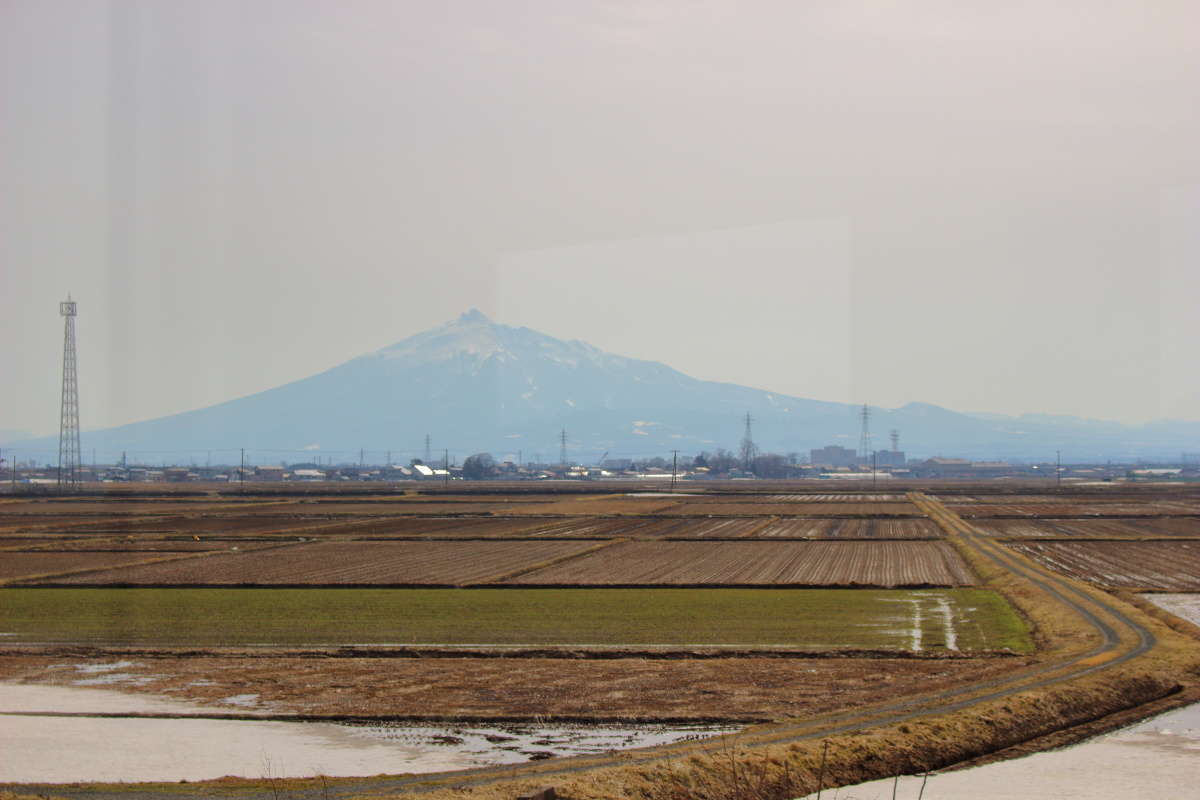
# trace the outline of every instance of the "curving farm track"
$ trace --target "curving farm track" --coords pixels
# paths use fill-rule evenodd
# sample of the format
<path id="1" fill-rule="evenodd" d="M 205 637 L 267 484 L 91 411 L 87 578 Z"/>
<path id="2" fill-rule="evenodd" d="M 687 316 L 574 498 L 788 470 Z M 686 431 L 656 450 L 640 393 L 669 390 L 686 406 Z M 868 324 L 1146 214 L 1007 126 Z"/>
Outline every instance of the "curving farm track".
<path id="1" fill-rule="evenodd" d="M 949 713 L 1033 689 L 1071 681 L 1127 662 L 1149 651 L 1157 643 L 1153 633 L 1101 596 L 1084 590 L 1068 579 L 1009 555 L 941 504 L 915 492 L 910 499 L 952 537 L 960 537 L 963 543 L 996 565 L 1045 591 L 1066 609 L 1082 618 L 1098 635 L 1101 642 L 1087 652 L 1043 663 L 999 679 L 969 684 L 934 695 L 912 698 L 863 710 L 829 714 L 806 720 L 779 724 L 739 735 L 738 746 L 748 748 L 823 738 L 906 721 L 922 716 Z M 718 752 L 725 746 L 724 737 L 697 744 L 679 744 L 636 751 L 613 757 L 562 759 L 513 767 L 493 768 L 398 778 L 382 778 L 329 787 L 331 794 L 346 797 L 363 794 L 414 794 L 451 787 L 479 786 L 504 781 L 535 778 L 550 784 L 554 778 L 605 767 L 642 764 L 699 751 Z"/>
<path id="2" fill-rule="evenodd" d="M 1096 633 L 1100 642 L 1088 651 L 1044 662 L 997 679 L 969 684 L 936 694 L 792 722 L 787 722 L 739 734 L 737 747 L 748 748 L 813 740 L 907 721 L 924 716 L 945 714 L 1031 690 L 1061 684 L 1124 664 L 1148 652 L 1157 643 L 1154 634 L 1099 593 L 1085 590 L 1072 581 L 1004 551 L 940 503 L 916 492 L 909 498 L 952 537 L 1003 570 L 1041 589 L 1065 610 L 1076 615 Z M 559 759 L 522 765 L 413 776 L 342 780 L 306 789 L 293 785 L 288 796 L 317 798 L 417 794 L 438 789 L 478 786 L 522 779 L 553 783 L 555 778 L 607 767 L 625 767 L 703 752 L 716 753 L 729 746 L 723 738 L 631 751 L 615 756 Z M 69 787 L 50 787 L 55 795 L 98 797 L 96 787 L 78 792 Z M 260 789 L 237 791 L 238 797 L 272 798 L 272 787 L 264 786 Z M 185 792 L 153 791 L 154 797 L 195 797 L 200 785 L 194 785 Z"/>

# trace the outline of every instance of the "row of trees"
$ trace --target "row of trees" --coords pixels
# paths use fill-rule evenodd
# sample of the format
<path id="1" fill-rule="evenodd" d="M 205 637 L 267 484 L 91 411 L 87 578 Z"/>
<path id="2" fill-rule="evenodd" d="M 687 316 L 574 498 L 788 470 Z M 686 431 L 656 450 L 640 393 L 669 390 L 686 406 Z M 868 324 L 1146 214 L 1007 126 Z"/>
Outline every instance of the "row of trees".
<path id="1" fill-rule="evenodd" d="M 678 465 L 681 472 L 703 468 L 711 474 L 722 475 L 740 471 L 751 473 L 760 478 L 786 478 L 798 475 L 797 454 L 760 453 L 752 456 L 747 470 L 743 460 L 729 451 L 719 448 L 716 452 L 703 452 L 693 458 L 690 464 L 682 463 Z M 467 458 L 463 463 L 462 472 L 464 479 L 480 480 L 498 476 L 500 467 L 490 453 L 477 453 Z M 667 470 L 672 468 L 673 461 L 660 457 L 635 460 L 632 465 L 635 470 L 642 471 L 649 469 Z"/>

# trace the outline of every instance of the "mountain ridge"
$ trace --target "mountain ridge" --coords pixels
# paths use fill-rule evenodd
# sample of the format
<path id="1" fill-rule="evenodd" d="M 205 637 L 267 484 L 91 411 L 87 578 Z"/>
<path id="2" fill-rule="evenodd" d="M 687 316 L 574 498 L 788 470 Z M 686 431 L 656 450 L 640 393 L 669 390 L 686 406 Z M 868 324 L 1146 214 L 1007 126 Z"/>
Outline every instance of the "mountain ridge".
<path id="1" fill-rule="evenodd" d="M 426 433 L 460 457 L 471 452 L 557 456 L 559 430 L 568 429 L 569 450 L 582 460 L 607 452 L 616 458 L 737 448 L 743 434 L 743 415 L 752 414 L 756 442 L 765 450 L 802 453 L 831 443 L 854 447 L 859 443 L 859 405 L 797 397 L 761 389 L 693 378 L 667 365 L 608 353 L 580 340 L 561 340 L 531 329 L 498 324 L 474 308 L 454 319 L 311 376 L 200 409 L 83 434 L 85 448 L 103 451 L 198 451 L 246 448 L 277 452 L 391 450 L 399 459 L 419 453 Z M 913 402 L 895 409 L 872 407 L 872 420 L 881 443 L 889 430 L 899 429 L 910 454 L 1045 460 L 1059 449 L 1079 460 L 1147 458 L 1200 449 L 1200 424 L 1130 426 L 1102 421 L 1029 414 L 1016 417 L 964 414 L 929 403 Z M 18 443 L 23 449 L 54 444 L 50 436 Z"/>

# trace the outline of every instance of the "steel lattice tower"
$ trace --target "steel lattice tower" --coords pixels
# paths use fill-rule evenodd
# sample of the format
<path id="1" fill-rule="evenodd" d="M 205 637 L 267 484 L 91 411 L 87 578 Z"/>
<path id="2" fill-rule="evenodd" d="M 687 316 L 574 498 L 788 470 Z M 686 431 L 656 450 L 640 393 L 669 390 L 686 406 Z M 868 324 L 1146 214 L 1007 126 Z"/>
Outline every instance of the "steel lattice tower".
<path id="1" fill-rule="evenodd" d="M 560 464 L 564 467 L 568 465 L 567 456 L 567 433 L 564 428 L 560 434 Z"/>
<path id="2" fill-rule="evenodd" d="M 65 488 L 76 488 L 80 482 L 80 463 L 81 455 L 79 421 L 79 406 L 77 381 L 75 320 L 78 305 L 68 297 L 68 301 L 60 302 L 60 315 L 64 317 L 64 338 L 59 457 L 58 486 Z"/>
<path id="3" fill-rule="evenodd" d="M 743 470 L 749 471 L 757 454 L 757 449 L 752 437 L 752 417 L 748 412 L 744 418 L 745 427 L 743 439 L 739 448 L 739 452 L 742 462 Z"/>
<path id="4" fill-rule="evenodd" d="M 872 439 L 869 427 L 870 412 L 868 407 L 865 403 L 860 411 L 861 425 L 861 431 L 859 447 L 859 457 L 865 461 L 870 458 L 872 450 Z"/>

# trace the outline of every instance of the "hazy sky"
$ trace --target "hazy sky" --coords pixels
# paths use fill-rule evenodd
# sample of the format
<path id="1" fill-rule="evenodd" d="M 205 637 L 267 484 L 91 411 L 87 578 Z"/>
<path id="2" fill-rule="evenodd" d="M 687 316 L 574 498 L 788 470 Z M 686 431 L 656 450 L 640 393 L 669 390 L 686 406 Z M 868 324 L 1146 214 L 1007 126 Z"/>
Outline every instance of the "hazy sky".
<path id="1" fill-rule="evenodd" d="M 70 291 L 79 303 L 81 402 L 85 430 L 195 408 L 299 379 L 478 307 L 495 318 L 635 357 L 663 361 L 688 373 L 817 398 L 897 406 L 916 399 L 968 411 L 1065 413 L 1135 422 L 1165 416 L 1200 420 L 1200 376 L 1194 356 L 1200 321 L 1200 7 L 1187 1 L 1045 2 L 517 2 L 0 0 L 0 362 L 5 380 L 0 429 L 57 430 L 61 333 L 56 303 Z"/>

